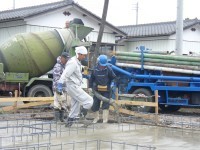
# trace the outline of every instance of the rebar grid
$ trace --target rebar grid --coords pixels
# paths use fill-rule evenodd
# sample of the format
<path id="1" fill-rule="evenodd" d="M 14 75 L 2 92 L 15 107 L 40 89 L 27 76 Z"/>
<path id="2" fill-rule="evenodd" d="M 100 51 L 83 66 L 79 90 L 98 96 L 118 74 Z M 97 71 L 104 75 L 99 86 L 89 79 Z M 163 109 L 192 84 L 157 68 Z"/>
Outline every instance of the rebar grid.
<path id="1" fill-rule="evenodd" d="M 110 123 L 106 125 L 109 129 L 104 128 L 102 124 L 92 124 L 86 128 L 81 127 L 84 125 L 77 121 L 76 121 L 71 128 L 66 128 L 63 123 L 40 119 L 45 118 L 46 113 L 33 114 L 39 119 L 32 119 L 33 113 L 28 114 L 0 115 L 0 149 L 13 149 L 17 148 L 24 149 L 67 149 L 80 149 L 77 143 L 85 143 L 84 140 L 79 142 L 75 141 L 74 142 L 76 146 L 69 148 L 69 142 L 58 143 L 64 139 L 62 138 L 78 136 L 76 135 L 82 136 L 95 134 L 99 134 L 101 132 L 105 132 L 131 133 L 137 130 L 155 130 L 155 131 L 159 130 L 159 135 L 175 136 L 179 136 L 193 138 L 196 140 L 199 140 L 200 130 L 200 117 L 165 115 L 159 115 L 157 127 L 155 124 L 154 117 L 156 121 L 157 116 L 153 115 L 151 119 L 143 119 L 136 117 L 131 116 L 125 117 L 121 117 L 122 123 Z M 102 146 L 94 146 L 100 149 L 100 147 L 105 147 L 101 149 L 116 149 L 115 145 L 106 147 Z M 129 144 L 125 143 L 126 150 L 130 148 L 127 148 Z M 56 142 L 57 144 L 51 145 L 56 140 L 60 140 Z M 85 149 L 86 150 L 91 148 L 87 145 Z M 138 149 L 138 148 L 131 147 L 130 149 Z M 101 140 L 95 140 L 97 141 L 101 143 Z M 110 141 L 113 144 L 115 142 Z M 152 148 L 151 146 L 146 148 Z M 130 145 L 133 146 L 134 144 Z"/>
<path id="2" fill-rule="evenodd" d="M 51 119 L 54 114 L 54 112 L 50 111 L 52 112 L 42 112 L 42 110 L 40 110 L 40 111 L 36 113 L 37 112 L 23 113 L 19 113 L 5 114 L 5 113 L 0 115 L 0 120 L 16 120 L 20 119 L 18 120 L 25 119 L 41 119 L 45 120 L 46 119 L 48 120 L 50 117 Z"/>
<path id="3" fill-rule="evenodd" d="M 144 124 L 159 125 L 170 125 L 173 127 L 177 127 L 196 128 L 200 128 L 200 117 L 198 116 L 190 116 L 176 115 L 160 114 L 158 115 L 150 113 L 138 112 L 138 114 L 146 115 L 150 115 L 148 119 L 146 118 L 131 116 L 125 117 L 121 115 L 120 118 L 120 119 L 122 123 L 124 122 L 131 121 L 135 123 L 136 122 Z M 48 120 L 53 118 L 53 112 L 41 112 L 37 113 L 31 112 L 33 113 L 22 113 L 16 114 L 18 113 L 10 114 L 1 114 L 0 117 L 0 121 L 13 120 L 21 120 L 34 119 Z M 115 119 L 114 122 L 116 122 Z"/>
<path id="4" fill-rule="evenodd" d="M 140 114 L 144 114 L 149 115 L 148 119 L 146 118 L 131 116 L 125 117 L 121 117 L 122 122 L 131 122 L 129 121 L 136 123 L 136 122 L 142 124 L 150 125 L 165 126 L 179 128 L 188 128 L 200 130 L 200 117 L 198 116 L 189 116 L 177 115 L 159 114 L 160 115 L 145 113 L 137 113 Z"/>
<path id="5" fill-rule="evenodd" d="M 51 150 L 49 149 L 56 150 L 86 150 L 90 149 L 95 150 L 103 150 L 107 149 L 112 150 L 133 150 L 155 150 L 156 148 L 157 147 L 139 145 L 135 144 L 131 144 L 123 142 L 115 141 L 97 140 L 87 140 L 85 141 L 80 141 L 64 142 L 57 144 L 47 143 L 43 143 L 37 144 L 39 143 L 33 144 L 31 144 L 23 146 L 16 145 L 15 147 L 5 147 L 2 149 L 1 147 L 0 149 L 5 150 L 13 150 L 13 148 L 22 150 L 26 149 L 33 150 L 40 149 L 38 150 L 44 149 Z"/>

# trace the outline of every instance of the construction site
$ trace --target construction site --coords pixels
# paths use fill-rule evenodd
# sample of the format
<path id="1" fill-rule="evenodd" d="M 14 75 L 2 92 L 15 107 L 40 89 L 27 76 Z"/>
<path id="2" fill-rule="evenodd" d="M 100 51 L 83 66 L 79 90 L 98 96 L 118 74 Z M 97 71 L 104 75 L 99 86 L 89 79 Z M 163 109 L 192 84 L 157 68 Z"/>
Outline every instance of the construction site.
<path id="1" fill-rule="evenodd" d="M 35 101 L 39 102 L 38 98 L 31 100 L 29 97 L 29 101 L 34 101 L 27 104 L 20 102 L 28 98 L 19 98 L 15 98 L 18 102 L 11 103 L 11 101 L 8 106 L 1 107 L 0 124 L 0 149 L 5 150 L 14 150 L 31 149 L 45 150 L 49 149 L 58 150 L 102 150 L 156 150 L 154 149 L 163 150 L 191 150 L 198 150 L 200 146 L 199 144 L 200 140 L 199 136 L 200 132 L 200 118 L 198 114 L 194 115 L 167 114 L 149 113 L 139 112 L 127 110 L 121 107 L 119 109 L 117 114 L 111 106 L 110 110 L 110 114 L 108 123 L 103 123 L 101 118 L 98 123 L 92 124 L 93 116 L 93 112 L 89 112 L 86 118 L 81 119 L 74 121 L 71 127 L 65 127 L 65 123 L 54 120 L 54 111 L 47 105 L 37 106 L 30 108 L 28 107 L 34 105 Z M 47 104 L 52 102 L 53 98 L 48 98 Z M 2 106 L 9 103 L 4 103 L 0 105 Z M 15 99 L 10 97 L 10 101 Z M 23 105 L 25 109 L 20 109 Z M 6 101 L 9 101 L 8 97 Z M 3 98 L 1 98 L 2 102 Z"/>
<path id="2" fill-rule="evenodd" d="M 152 120 L 139 119 L 134 117 L 122 117 L 124 123 L 113 123 L 103 124 L 101 123 L 93 124 L 86 128 L 82 127 L 84 125 L 80 123 L 76 123 L 70 128 L 66 128 L 64 125 L 53 121 L 43 119 L 52 115 L 49 113 L 40 113 L 12 114 L 7 114 L 1 115 L 1 128 L 0 147 L 2 150 L 21 149 L 67 149 L 74 150 L 78 149 L 89 150 L 96 150 L 105 149 L 109 150 L 116 149 L 122 150 L 134 149 L 138 150 L 171 149 L 184 149 L 199 150 L 199 135 L 200 129 L 199 117 L 188 117 L 168 115 L 160 115 L 160 122 L 157 126 Z M 44 118 L 42 119 L 36 119 L 38 118 Z"/>
<path id="3" fill-rule="evenodd" d="M 2 36 L 0 48 L 0 150 L 7 150 L 133 150 L 200 150 L 200 143 L 200 66 L 200 57 L 182 54 L 182 33 L 183 26 L 180 26 L 183 19 L 179 18 L 180 25 L 176 27 L 174 22 L 159 24 L 159 29 L 157 25 L 153 24 L 148 25 L 151 35 L 144 36 L 143 26 L 133 26 L 135 31 L 141 31 L 141 35 L 137 34 L 129 35 L 130 26 L 118 28 L 106 22 L 108 2 L 105 0 L 102 18 L 98 18 L 73 1 L 65 0 L 59 2 L 1 12 L 0 32 Z M 188 37 L 184 40 L 188 53 L 191 48 L 198 49 L 199 35 L 200 24 L 198 19 L 194 19 L 191 24 L 188 20 L 185 29 Z M 68 101 L 69 105 L 65 107 L 63 101 Z M 60 27 L 65 19 L 65 27 Z M 176 54 L 172 55 L 173 49 L 176 49 Z M 179 0 L 178 6 L 182 6 L 181 0 Z M 55 68 L 58 63 L 60 68 Z M 56 18 L 58 22 L 51 19 Z M 148 31 L 146 25 L 144 30 Z M 84 116 L 82 110 L 86 111 Z M 179 34 L 176 38 L 174 34 Z M 64 64 L 61 59 L 65 59 Z M 57 14 L 52 17 L 53 13 Z M 198 43 L 194 40 L 198 39 Z M 93 110 L 93 106 L 97 108 Z"/>

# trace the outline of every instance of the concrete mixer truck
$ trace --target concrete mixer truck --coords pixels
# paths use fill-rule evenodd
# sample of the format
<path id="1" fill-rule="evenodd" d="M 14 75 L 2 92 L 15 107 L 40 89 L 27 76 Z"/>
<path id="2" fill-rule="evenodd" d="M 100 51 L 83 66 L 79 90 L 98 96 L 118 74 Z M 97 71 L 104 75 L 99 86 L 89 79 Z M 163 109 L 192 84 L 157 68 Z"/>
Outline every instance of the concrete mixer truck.
<path id="1" fill-rule="evenodd" d="M 89 27 L 83 26 L 81 19 L 74 19 L 71 23 L 70 28 L 64 29 L 57 29 L 43 32 L 18 34 L 13 37 L 2 45 L 0 47 L 0 96 L 8 96 L 15 90 L 20 90 L 23 97 L 45 97 L 52 96 L 52 79 L 49 74 L 47 78 L 41 78 L 41 76 L 45 74 L 51 70 L 55 64 L 57 58 L 63 51 L 67 49 L 69 51 L 70 55 L 74 55 L 74 50 L 75 46 L 83 45 L 84 46 L 90 46 L 90 42 L 81 42 L 93 29 Z"/>
<path id="2" fill-rule="evenodd" d="M 119 95 L 128 94 L 144 95 L 148 97 L 139 100 L 151 102 L 155 100 L 153 96 L 155 90 L 158 90 L 158 94 L 159 96 L 158 100 L 159 106 L 163 111 L 176 111 L 182 107 L 200 107 L 200 68 L 199 70 L 200 62 L 200 57 L 184 56 L 171 56 L 167 54 L 160 54 L 148 51 L 147 52 L 142 46 L 140 51 L 133 52 L 123 52 L 118 51 L 114 52 L 114 56 L 111 57 L 110 64 L 117 76 L 114 88 L 118 88 Z M 128 109 L 130 109 L 148 112 L 155 110 L 151 107 L 141 106 L 134 107 L 127 106 Z M 125 99 L 122 96 L 121 99 Z M 132 98 L 128 98 L 129 100 Z"/>

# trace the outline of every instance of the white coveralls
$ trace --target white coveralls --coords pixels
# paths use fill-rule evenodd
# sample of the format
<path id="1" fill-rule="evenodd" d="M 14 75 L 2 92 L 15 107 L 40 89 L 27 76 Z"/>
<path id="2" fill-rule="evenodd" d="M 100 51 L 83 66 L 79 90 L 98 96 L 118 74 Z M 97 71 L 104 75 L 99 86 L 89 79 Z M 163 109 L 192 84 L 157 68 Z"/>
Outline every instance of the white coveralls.
<path id="1" fill-rule="evenodd" d="M 93 103 L 93 98 L 82 89 L 81 86 L 83 78 L 82 77 L 81 63 L 80 62 L 77 58 L 78 57 L 74 56 L 68 61 L 65 67 L 65 69 L 59 81 L 59 83 L 67 84 L 66 85 L 66 89 L 71 98 L 71 109 L 69 114 L 69 118 L 77 118 L 80 112 L 80 105 L 82 105 L 84 109 L 89 109 L 92 107 Z"/>

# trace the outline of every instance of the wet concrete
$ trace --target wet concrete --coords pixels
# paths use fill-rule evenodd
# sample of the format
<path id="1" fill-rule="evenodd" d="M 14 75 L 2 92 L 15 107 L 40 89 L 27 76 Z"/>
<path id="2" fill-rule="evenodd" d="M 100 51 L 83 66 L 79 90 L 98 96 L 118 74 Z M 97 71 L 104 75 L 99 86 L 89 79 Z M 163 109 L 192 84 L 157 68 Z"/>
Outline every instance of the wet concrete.
<path id="1" fill-rule="evenodd" d="M 134 144 L 144 145 L 148 145 L 156 147 L 156 149 L 161 150 L 199 150 L 200 148 L 200 132 L 188 132 L 184 130 L 173 129 L 160 127 L 153 126 L 131 125 L 126 125 L 120 126 L 112 124 L 108 124 L 106 125 L 98 124 L 100 125 L 95 125 L 99 128 L 97 129 L 96 129 L 95 133 L 89 134 L 89 133 L 85 136 L 80 135 L 75 138 L 81 139 L 85 139 L 86 137 L 88 140 L 95 139 L 99 139 L 108 140 L 119 141 Z"/>
<path id="2" fill-rule="evenodd" d="M 18 122 L 19 128 L 11 127 L 18 125 L 13 121 L 9 122 L 9 129 L 1 129 L 0 137 L 7 135 L 7 136 L 18 135 L 22 133 L 24 134 L 22 137 L 16 137 L 16 141 L 13 145 L 13 138 L 3 139 L 1 144 L 6 146 L 34 144 L 39 145 L 43 143 L 51 143 L 52 149 L 61 149 L 60 147 L 54 148 L 52 144 L 69 143 L 76 143 L 75 145 L 71 144 L 66 145 L 62 145 L 63 149 L 76 149 L 95 150 L 99 149 L 108 150 L 122 150 L 120 149 L 129 150 L 136 149 L 135 145 L 139 145 L 156 147 L 157 150 L 200 150 L 200 131 L 198 130 L 170 128 L 164 127 L 153 126 L 137 124 L 125 124 L 127 123 L 119 124 L 104 124 L 100 123 L 93 125 L 91 125 L 87 128 L 81 128 L 82 124 L 74 124 L 71 128 L 67 128 L 62 124 L 40 125 L 30 127 L 25 127 L 21 128 L 20 126 L 40 123 L 42 122 L 32 122 L 28 121 Z M 102 144 L 100 149 L 98 142 L 87 142 L 87 148 L 85 148 L 85 143 L 77 143 L 83 141 L 93 141 L 91 140 L 113 141 L 106 143 Z M 2 122 L 0 126 L 6 127 L 8 124 L 7 122 Z M 34 136 L 30 137 L 24 135 L 34 133 Z M 149 148 L 138 148 L 138 150 L 145 150 Z M 42 130 L 45 134 L 41 134 L 41 126 Z M 125 145 L 119 143 L 126 143 L 126 147 Z M 54 131 L 51 133 L 47 131 L 49 131 Z M 131 143 L 133 145 L 127 145 Z"/>

